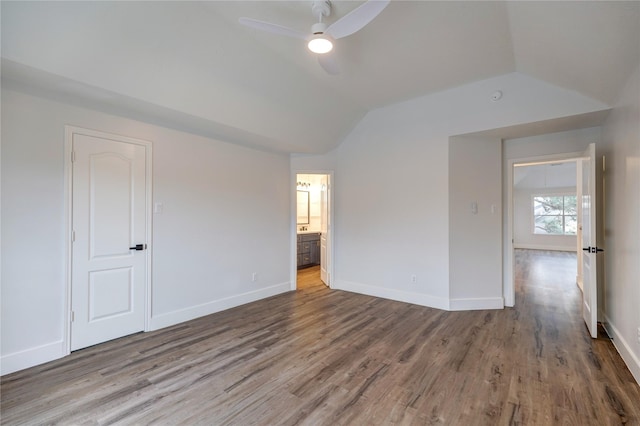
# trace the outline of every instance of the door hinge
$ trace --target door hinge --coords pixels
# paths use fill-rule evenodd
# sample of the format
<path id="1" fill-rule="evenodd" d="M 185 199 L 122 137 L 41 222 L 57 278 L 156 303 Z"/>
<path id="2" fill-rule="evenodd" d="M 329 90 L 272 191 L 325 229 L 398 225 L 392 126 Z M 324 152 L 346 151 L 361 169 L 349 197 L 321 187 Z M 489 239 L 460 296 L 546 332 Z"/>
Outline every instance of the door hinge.
<path id="1" fill-rule="evenodd" d="M 75 230 L 72 231 L 72 237 L 71 235 L 72 242 L 75 242 L 76 238 Z"/>
<path id="2" fill-rule="evenodd" d="M 75 156 L 75 151 L 72 151 L 71 154 L 71 161 L 72 163 L 75 162 L 76 157 Z"/>
<path id="3" fill-rule="evenodd" d="M 74 311 L 71 311 L 70 314 L 70 321 L 73 323 L 75 320 L 75 315 Z"/>

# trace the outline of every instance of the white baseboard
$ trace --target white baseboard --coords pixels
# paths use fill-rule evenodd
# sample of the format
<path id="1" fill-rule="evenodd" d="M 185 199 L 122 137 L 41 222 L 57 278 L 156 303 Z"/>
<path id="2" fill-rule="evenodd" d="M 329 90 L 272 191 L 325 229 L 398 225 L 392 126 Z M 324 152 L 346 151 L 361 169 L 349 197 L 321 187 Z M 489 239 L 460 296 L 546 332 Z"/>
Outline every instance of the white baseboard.
<path id="1" fill-rule="evenodd" d="M 640 384 L 640 360 L 632 350 L 631 347 L 606 315 L 605 318 L 604 326 L 615 347 L 634 377 L 637 383 Z"/>
<path id="2" fill-rule="evenodd" d="M 0 358 L 0 374 L 3 375 L 11 373 L 61 358 L 69 354 L 68 353 L 65 343 L 61 341 L 51 343 L 5 355 Z"/>
<path id="3" fill-rule="evenodd" d="M 334 289 L 343 290 L 387 299 L 410 303 L 428 307 L 451 311 L 498 309 L 503 309 L 505 305 L 503 297 L 489 298 L 448 299 L 425 294 L 393 289 L 385 288 L 347 281 L 337 280 L 332 287 Z"/>
<path id="4" fill-rule="evenodd" d="M 149 331 L 156 330 L 177 324 L 238 306 L 289 291 L 291 291 L 291 282 L 286 282 L 257 290 L 217 300 L 175 311 L 151 317 Z"/>
<path id="5" fill-rule="evenodd" d="M 548 245 L 530 244 L 514 243 L 513 247 L 516 249 L 523 249 L 540 250 L 557 251 L 576 252 L 576 246 L 569 247 L 555 246 Z"/>
<path id="6" fill-rule="evenodd" d="M 151 318 L 149 331 L 155 330 L 207 315 L 289 291 L 291 284 L 286 282 L 258 290 L 237 295 L 157 316 Z M 62 340 L 17 352 L 4 355 L 0 358 L 0 375 L 8 374 L 61 358 L 69 354 L 66 344 Z"/>
<path id="7" fill-rule="evenodd" d="M 340 280 L 335 280 L 331 288 L 334 289 L 348 291 L 356 293 L 409 303 L 445 310 L 449 310 L 449 300 L 444 298 L 437 297 L 421 293 L 410 292 L 374 286 L 358 283 Z"/>
<path id="8" fill-rule="evenodd" d="M 482 310 L 503 309 L 505 305 L 504 302 L 504 298 L 500 297 L 496 297 L 494 298 L 474 298 L 454 299 L 450 299 L 450 311 Z"/>

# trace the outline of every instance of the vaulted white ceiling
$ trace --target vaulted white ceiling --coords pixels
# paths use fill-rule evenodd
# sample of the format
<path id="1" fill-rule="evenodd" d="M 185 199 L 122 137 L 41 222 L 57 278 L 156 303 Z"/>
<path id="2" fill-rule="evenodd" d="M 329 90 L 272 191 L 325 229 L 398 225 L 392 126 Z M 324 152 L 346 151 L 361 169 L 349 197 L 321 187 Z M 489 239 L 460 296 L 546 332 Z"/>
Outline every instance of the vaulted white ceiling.
<path id="1" fill-rule="evenodd" d="M 510 72 L 519 72 L 611 105 L 640 58 L 640 2 L 439 2 L 394 0 L 373 22 L 354 35 L 338 40 L 335 53 L 342 72 L 337 77 L 324 73 L 302 41 L 253 30 L 238 24 L 238 17 L 245 16 L 307 31 L 314 22 L 309 1 L 113 2 L 2 2 L 2 77 L 6 85 L 36 91 L 102 109 L 246 145 L 283 152 L 324 153 L 338 145 L 368 110 Z M 329 24 L 363 2 L 334 1 Z"/>
<path id="2" fill-rule="evenodd" d="M 576 161 L 570 161 L 566 162 L 560 162 L 534 165 L 518 166 L 514 168 L 514 189 L 541 189 L 568 188 L 577 186 L 577 168 Z"/>

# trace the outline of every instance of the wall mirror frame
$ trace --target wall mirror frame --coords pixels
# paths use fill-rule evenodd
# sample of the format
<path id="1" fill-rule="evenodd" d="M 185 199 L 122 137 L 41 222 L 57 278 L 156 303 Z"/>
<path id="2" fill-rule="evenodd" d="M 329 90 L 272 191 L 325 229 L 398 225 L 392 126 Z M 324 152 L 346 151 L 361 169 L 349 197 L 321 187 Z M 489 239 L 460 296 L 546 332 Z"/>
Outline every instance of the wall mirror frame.
<path id="1" fill-rule="evenodd" d="M 297 190 L 297 225 L 308 225 L 309 223 L 310 206 L 309 191 L 305 191 Z"/>

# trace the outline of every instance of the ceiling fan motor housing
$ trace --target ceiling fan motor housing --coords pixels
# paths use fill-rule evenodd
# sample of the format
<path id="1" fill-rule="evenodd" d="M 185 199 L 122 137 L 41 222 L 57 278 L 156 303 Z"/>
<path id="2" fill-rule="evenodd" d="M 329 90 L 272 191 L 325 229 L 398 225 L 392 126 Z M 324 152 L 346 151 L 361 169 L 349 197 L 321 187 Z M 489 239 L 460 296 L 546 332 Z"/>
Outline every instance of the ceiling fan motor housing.
<path id="1" fill-rule="evenodd" d="M 324 34 L 327 28 L 327 26 L 325 23 L 319 22 L 320 23 L 313 24 L 311 30 L 312 34 L 316 35 L 319 34 Z"/>

